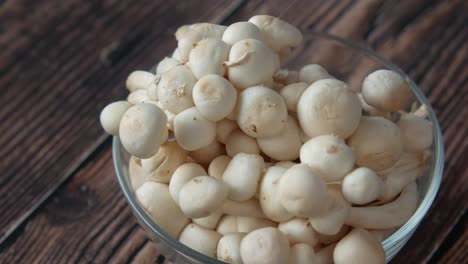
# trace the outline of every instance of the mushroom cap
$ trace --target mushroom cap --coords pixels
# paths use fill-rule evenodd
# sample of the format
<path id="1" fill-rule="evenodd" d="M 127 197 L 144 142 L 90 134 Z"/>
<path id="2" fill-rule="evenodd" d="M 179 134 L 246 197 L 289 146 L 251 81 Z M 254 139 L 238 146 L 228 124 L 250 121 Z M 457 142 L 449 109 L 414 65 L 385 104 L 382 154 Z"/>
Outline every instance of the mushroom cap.
<path id="1" fill-rule="evenodd" d="M 302 144 L 300 137 L 300 129 L 298 125 L 296 120 L 292 117 L 288 116 L 285 130 L 280 134 L 275 136 L 264 138 L 258 138 L 257 141 L 258 145 L 262 151 L 264 153 L 271 158 L 281 161 L 289 161 L 296 160 L 299 156 L 300 151 Z"/>
<path id="2" fill-rule="evenodd" d="M 228 194 L 228 188 L 222 181 L 216 178 L 208 176 L 196 176 L 181 187 L 179 194 L 179 206 L 185 215 L 191 218 L 197 218 L 206 217 L 221 207 Z"/>
<path id="3" fill-rule="evenodd" d="M 220 211 L 216 211 L 205 217 L 200 218 L 196 218 L 192 219 L 192 222 L 208 229 L 214 230 L 216 227 L 219 221 L 223 215 L 223 213 L 219 210 Z"/>
<path id="4" fill-rule="evenodd" d="M 403 147 L 406 152 L 410 152 L 414 153 L 421 152 L 428 149 L 432 145 L 433 139 L 433 126 L 431 122 L 421 117 L 412 114 L 408 114 L 402 116 L 396 124 L 400 129 L 403 142 Z"/>
<path id="5" fill-rule="evenodd" d="M 362 87 L 362 94 L 365 102 L 381 111 L 394 112 L 403 109 L 408 101 L 412 94 L 408 81 L 406 80 L 400 75 L 394 71 L 381 69 L 373 72 L 364 79 Z"/>
<path id="6" fill-rule="evenodd" d="M 293 83 L 285 86 L 280 90 L 280 94 L 283 98 L 289 111 L 296 112 L 297 110 L 297 104 L 300 98 L 304 91 L 308 88 L 309 84 L 308 84 L 304 82 L 300 82 L 296 83 Z"/>
<path id="7" fill-rule="evenodd" d="M 145 90 L 146 89 L 152 85 L 154 85 L 155 75 L 149 72 L 145 71 L 137 70 L 139 71 L 134 71 L 127 77 L 126 81 L 126 85 L 127 89 L 131 92 L 141 89 Z"/>
<path id="8" fill-rule="evenodd" d="M 308 83 L 309 85 L 319 80 L 326 79 L 333 79 L 333 77 L 321 66 L 317 64 L 309 64 L 304 66 L 303 66 L 299 72 L 299 80 L 302 82 Z"/>
<path id="9" fill-rule="evenodd" d="M 163 140 L 164 130 L 168 130 L 166 129 L 167 118 L 163 111 L 158 107 L 152 104 L 142 103 L 143 104 L 138 104 L 131 107 L 125 112 L 121 119 L 119 127 L 119 134 L 121 142 L 124 147 L 130 154 L 140 158 L 149 158 L 157 152 Z"/>
<path id="10" fill-rule="evenodd" d="M 132 156 L 129 161 L 129 177 L 132 188 L 136 191 L 146 180 L 146 176 L 141 166 L 135 157 Z"/>
<path id="11" fill-rule="evenodd" d="M 259 195 L 259 199 L 260 205 L 264 214 L 270 219 L 279 222 L 285 221 L 293 217 L 282 205 L 278 195 L 278 182 L 279 180 L 286 170 L 287 169 L 277 166 L 273 166 L 268 168 L 263 176 L 260 184 Z"/>
<path id="12" fill-rule="evenodd" d="M 197 162 L 205 166 L 208 166 L 211 162 L 212 160 L 221 155 L 225 154 L 225 146 L 215 139 L 208 145 L 197 150 L 190 152 L 190 156 Z"/>
<path id="13" fill-rule="evenodd" d="M 178 238 L 181 243 L 191 248 L 196 251 L 213 258 L 216 258 L 215 253 L 216 255 L 217 247 L 218 243 L 222 236 L 222 235 L 217 232 L 192 223 L 187 225 L 182 232 Z"/>
<path id="14" fill-rule="evenodd" d="M 160 75 L 173 67 L 179 65 L 180 63 L 177 59 L 169 57 L 165 57 L 164 59 L 159 62 L 156 69 L 156 73 Z"/>
<path id="15" fill-rule="evenodd" d="M 157 153 L 153 156 L 147 159 L 142 159 L 141 161 L 142 167 L 146 174 L 147 179 L 150 180 L 163 183 L 169 183 L 170 180 L 174 172 L 180 165 L 184 163 L 187 156 L 186 151 L 181 148 L 175 141 L 171 141 L 165 143 L 161 145 Z"/>
<path id="16" fill-rule="evenodd" d="M 355 162 L 355 156 L 352 149 L 345 144 L 344 140 L 335 136 L 323 135 L 321 136 L 314 137 L 301 146 L 300 152 L 300 159 L 302 163 L 306 164 L 316 172 L 327 182 L 332 182 L 339 181 L 349 172 L 353 169 Z"/>
<path id="17" fill-rule="evenodd" d="M 224 42 L 230 45 L 233 45 L 239 41 L 246 39 L 255 39 L 261 41 L 263 41 L 262 33 L 258 27 L 254 24 L 246 21 L 241 21 L 243 22 L 238 22 L 234 23 L 227 27 L 223 34 L 222 39 Z"/>
<path id="18" fill-rule="evenodd" d="M 175 36 L 178 41 L 188 35 L 194 34 L 198 34 L 202 36 L 204 38 L 210 38 L 208 37 L 214 38 L 221 39 L 222 36 L 224 32 L 227 27 L 226 26 L 210 23 L 195 23 L 193 24 L 183 25 L 176 30 Z"/>
<path id="19" fill-rule="evenodd" d="M 100 121 L 101 125 L 106 132 L 107 133 L 115 136 L 119 136 L 119 129 L 120 121 L 125 112 L 131 107 L 131 104 L 126 101 L 118 101 L 107 105 L 100 113 Z"/>
<path id="20" fill-rule="evenodd" d="M 318 234 L 312 227 L 307 219 L 301 218 L 296 217 L 281 223 L 278 225 L 278 229 L 286 235 L 291 245 L 299 243 L 305 243 L 313 247 L 317 244 L 318 240 Z"/>
<path id="21" fill-rule="evenodd" d="M 141 103 L 151 103 L 155 104 L 155 102 L 151 100 L 148 96 L 148 90 L 151 90 L 151 88 L 147 89 L 140 89 L 133 91 L 127 96 L 127 100 L 129 104 L 134 105 Z"/>
<path id="22" fill-rule="evenodd" d="M 216 127 L 215 123 L 210 121 L 203 117 L 196 107 L 192 107 L 183 111 L 176 115 L 174 122 L 174 131 L 175 137 L 180 146 L 186 150 L 193 151 L 209 145 L 211 143 L 212 143 L 216 136 Z"/>
<path id="23" fill-rule="evenodd" d="M 253 138 L 247 135 L 239 129 L 236 129 L 230 133 L 226 141 L 226 152 L 231 158 L 240 153 L 251 154 L 260 154 L 260 149 L 256 140 Z"/>
<path id="24" fill-rule="evenodd" d="M 366 167 L 378 172 L 391 167 L 399 160 L 403 149 L 402 139 L 400 129 L 393 122 L 381 117 L 364 117 L 363 115 L 358 127 L 352 136 L 348 140 L 348 144 L 355 152 L 357 166 Z"/>
<path id="25" fill-rule="evenodd" d="M 237 231 L 239 232 L 243 232 L 248 233 L 254 230 L 266 227 L 277 227 L 278 224 L 270 219 L 253 217 L 247 216 L 238 216 L 237 219 Z"/>
<path id="26" fill-rule="evenodd" d="M 192 72 L 190 68 L 185 65 L 178 65 L 171 68 L 165 72 L 161 74 L 161 78 L 158 85 L 157 92 L 157 96 L 163 107 L 171 112 L 176 114 L 181 112 L 186 109 L 192 107 L 194 104 L 192 96 L 192 91 L 193 87 L 196 82 L 196 79 Z"/>
<path id="27" fill-rule="evenodd" d="M 230 82 L 218 75 L 214 74 L 209 74 L 198 80 L 195 84 L 192 91 L 194 103 L 197 108 L 204 117 L 209 120 L 214 122 L 222 120 L 234 110 L 237 100 L 237 92 Z"/>
<path id="28" fill-rule="evenodd" d="M 320 213 L 323 209 L 323 202 L 326 197 L 326 186 L 323 180 L 305 164 L 298 164 L 287 170 L 280 179 L 278 185 L 278 190 L 281 203 L 288 212 L 296 216 L 305 217 L 309 217 Z"/>
<path id="29" fill-rule="evenodd" d="M 187 182 L 196 177 L 206 175 L 207 173 L 204 168 L 200 165 L 196 163 L 186 163 L 179 166 L 174 172 L 171 178 L 169 185 L 169 191 L 172 198 L 178 205 L 179 201 L 179 193 L 181 189 Z"/>
<path id="30" fill-rule="evenodd" d="M 235 130 L 238 127 L 236 122 L 232 120 L 227 119 L 223 119 L 223 120 L 216 122 L 216 139 L 220 142 L 224 144 L 226 144 L 227 139 L 231 132 Z"/>
<path id="31" fill-rule="evenodd" d="M 385 257 L 385 253 L 380 242 L 371 234 L 367 231 L 363 229 L 354 229 L 338 242 L 336 246 L 334 251 L 333 256 L 334 263 L 339 264 L 352 264 L 373 263 L 377 264 L 381 263 L 384 264 L 386 260 Z"/>
<path id="32" fill-rule="evenodd" d="M 321 135 L 335 135 L 345 139 L 351 135 L 358 126 L 362 111 L 361 104 L 358 97 L 354 92 L 350 90 L 347 84 L 335 79 L 324 79 L 315 82 L 306 89 L 299 100 L 297 106 L 297 113 L 300 125 L 306 134 L 311 137 L 315 137 Z"/>
<path id="33" fill-rule="evenodd" d="M 182 212 L 175 202 L 171 198 L 167 185 L 165 184 L 147 181 L 136 190 L 136 197 L 141 205 L 155 223 L 173 238 L 177 238 L 182 230 L 187 224 L 189 220 Z"/>
<path id="34" fill-rule="evenodd" d="M 213 74 L 222 76 L 226 73 L 226 69 L 223 64 L 227 60 L 229 52 L 229 46 L 221 40 L 213 38 L 206 38 L 208 39 L 203 39 L 197 42 L 195 46 L 190 51 L 188 60 L 188 64 L 192 71 L 194 76 L 199 79 L 209 74 Z"/>
<path id="35" fill-rule="evenodd" d="M 229 60 L 227 73 L 230 81 L 236 88 L 241 89 L 262 84 L 271 79 L 274 74 L 279 68 L 279 60 L 278 55 L 273 52 L 267 45 L 260 41 L 255 39 L 247 39 L 236 42 L 232 47 L 229 54 Z"/>
<path id="36" fill-rule="evenodd" d="M 271 227 L 267 227 L 252 231 L 241 240 L 240 248 L 241 258 L 245 264 L 281 264 L 288 263 L 290 250 L 288 241 L 285 235 L 276 228 Z"/>
<path id="37" fill-rule="evenodd" d="M 249 19 L 249 21 L 257 26 L 261 31 L 263 35 L 265 41 L 275 52 L 279 52 L 287 48 L 296 47 L 302 42 L 302 34 L 297 28 L 283 20 L 279 18 L 267 15 L 257 15 Z"/>
<path id="38" fill-rule="evenodd" d="M 272 136 L 279 135 L 285 128 L 288 114 L 285 102 L 280 95 L 273 90 L 262 86 L 254 86 L 248 88 L 241 93 L 239 97 L 237 122 L 240 128 L 248 135 L 255 138 L 271 137 Z"/>
<path id="39" fill-rule="evenodd" d="M 240 254 L 240 245 L 242 238 L 247 234 L 243 233 L 228 233 L 221 238 L 218 243 L 217 250 L 217 256 L 218 260 L 221 260 L 225 262 L 237 264 L 243 264 Z"/>
<path id="40" fill-rule="evenodd" d="M 247 201 L 255 195 L 260 177 L 264 169 L 264 163 L 263 159 L 260 155 L 240 153 L 233 157 L 223 174 L 222 178 L 229 188 L 229 198 L 236 201 Z"/>
<path id="41" fill-rule="evenodd" d="M 231 160 L 231 157 L 230 157 L 226 155 L 220 155 L 212 160 L 208 168 L 208 173 L 210 176 L 222 179 L 222 176 L 224 172 Z"/>
<path id="42" fill-rule="evenodd" d="M 365 167 L 361 167 L 354 170 L 345 176 L 342 182 L 342 192 L 345 199 L 351 203 L 359 205 L 363 205 L 372 202 L 378 198 L 382 190 L 383 186 L 383 182 L 377 174 L 372 170 Z"/>

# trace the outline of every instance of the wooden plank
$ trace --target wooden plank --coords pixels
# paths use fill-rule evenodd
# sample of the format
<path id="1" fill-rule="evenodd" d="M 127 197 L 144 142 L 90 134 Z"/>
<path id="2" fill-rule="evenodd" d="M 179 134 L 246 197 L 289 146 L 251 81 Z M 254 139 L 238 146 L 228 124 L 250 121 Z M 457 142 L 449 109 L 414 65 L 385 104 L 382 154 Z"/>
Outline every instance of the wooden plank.
<path id="1" fill-rule="evenodd" d="M 175 41 L 171 34 L 181 24 L 199 20 L 210 20 L 217 21 L 232 12 L 242 1 L 141 1 L 136 4 L 130 1 L 49 1 L 31 6 L 29 1 L 9 1 L 0 7 L 0 24 L 9 30 L 0 36 L 0 102 L 2 109 L 0 117 L 0 169 L 3 173 L 0 179 L 0 195 L 2 199 L 0 206 L 0 242 L 6 237 L 60 185 L 64 182 L 77 167 L 106 137 L 98 123 L 98 113 L 105 104 L 125 96 L 127 92 L 123 88 L 125 77 L 131 70 L 148 68 L 173 50 Z"/>
<path id="2" fill-rule="evenodd" d="M 432 263 L 466 263 L 468 260 L 468 251 L 466 250 L 468 246 L 468 214 L 465 214 L 460 220 L 456 227 L 452 231 L 445 242 L 439 249 L 433 258 Z"/>
<path id="3" fill-rule="evenodd" d="M 315 2 L 297 1 L 288 9 L 284 9 L 279 1 L 250 1 L 233 14 L 226 23 L 247 19 L 254 14 L 267 13 L 279 15 L 304 29 L 308 28 L 332 32 L 366 42 L 383 55 L 393 60 L 417 80 L 430 99 L 440 118 L 446 144 L 446 167 L 443 183 L 438 196 L 431 210 L 413 237 L 393 263 L 428 263 L 465 211 L 467 172 L 463 157 L 468 154 L 467 144 L 466 103 L 468 67 L 466 42 L 468 34 L 464 26 L 468 22 L 466 16 L 466 5 L 461 1 L 413 1 L 409 4 L 405 1 L 319 1 Z M 21 258 L 25 260 L 101 262 L 105 261 L 140 262 L 155 262 L 158 252 L 145 238 L 143 233 L 135 224 L 113 178 L 113 171 L 110 159 L 110 146 L 108 142 L 68 183 L 16 231 L 1 247 L 0 262 L 13 262 Z M 463 247 L 454 250 L 462 257 Z M 115 75 L 119 70 L 105 69 Z M 461 259 L 444 256 L 444 260 Z M 119 62 L 109 62 L 118 68 Z M 460 241 L 453 245 L 465 245 Z M 146 57 L 139 60 L 150 61 Z M 70 210 L 71 205 L 78 208 Z"/>

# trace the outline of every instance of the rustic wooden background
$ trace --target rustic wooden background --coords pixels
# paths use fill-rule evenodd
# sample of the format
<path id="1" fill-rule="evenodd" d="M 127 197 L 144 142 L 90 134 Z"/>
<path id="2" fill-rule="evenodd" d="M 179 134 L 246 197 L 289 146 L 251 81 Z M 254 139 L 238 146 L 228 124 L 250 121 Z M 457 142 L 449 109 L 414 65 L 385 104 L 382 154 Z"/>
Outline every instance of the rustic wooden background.
<path id="1" fill-rule="evenodd" d="M 178 1 L 156 0 L 141 1 L 119 0 L 90 1 L 76 0 L 2 0 L 0 6 L 0 263 L 7 263 L 97 263 L 156 262 L 159 253 L 136 223 L 117 185 L 111 159 L 111 140 L 99 126 L 98 115 L 104 104 L 125 97 L 124 80 L 129 72 L 136 69 L 147 69 L 172 50 L 176 44 L 172 34 L 178 26 L 186 23 L 207 21 L 225 24 L 247 19 L 254 14 L 278 15 L 305 30 L 323 31 L 363 41 L 408 72 L 427 94 L 436 110 L 444 132 L 446 167 L 441 189 L 433 206 L 414 236 L 392 263 L 467 263 L 468 232 L 466 214 L 468 198 L 467 150 L 468 36 L 468 1 L 408 0 L 384 0 L 244 1 Z"/>

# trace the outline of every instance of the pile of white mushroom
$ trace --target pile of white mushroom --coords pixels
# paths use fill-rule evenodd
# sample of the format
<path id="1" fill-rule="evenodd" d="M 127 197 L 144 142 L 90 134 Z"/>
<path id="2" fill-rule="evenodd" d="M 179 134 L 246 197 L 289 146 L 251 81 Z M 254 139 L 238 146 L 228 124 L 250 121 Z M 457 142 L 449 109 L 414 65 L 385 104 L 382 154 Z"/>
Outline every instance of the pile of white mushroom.
<path id="1" fill-rule="evenodd" d="M 175 34 L 179 44 L 173 55 L 159 62 L 156 72 L 136 71 L 129 75 L 126 84 L 130 93 L 126 101 L 114 102 L 105 107 L 100 116 L 101 123 L 106 132 L 119 137 L 123 146 L 132 156 L 129 162 L 130 179 L 138 200 L 148 214 L 167 234 L 193 249 L 206 255 L 230 263 L 260 264 L 265 263 L 386 263 L 381 241 L 393 233 L 410 218 L 418 206 L 419 198 L 415 179 L 423 174 L 427 155 L 432 142 L 432 124 L 427 120 L 428 110 L 423 106 L 404 113 L 412 94 L 408 82 L 397 73 L 387 70 L 378 70 L 369 74 L 363 82 L 361 92 L 353 92 L 344 81 L 337 80 L 318 64 L 306 65 L 297 71 L 280 69 L 280 64 L 302 41 L 302 32 L 281 19 L 260 14 L 245 22 L 238 22 L 227 27 L 208 23 L 193 24 L 180 27 Z"/>

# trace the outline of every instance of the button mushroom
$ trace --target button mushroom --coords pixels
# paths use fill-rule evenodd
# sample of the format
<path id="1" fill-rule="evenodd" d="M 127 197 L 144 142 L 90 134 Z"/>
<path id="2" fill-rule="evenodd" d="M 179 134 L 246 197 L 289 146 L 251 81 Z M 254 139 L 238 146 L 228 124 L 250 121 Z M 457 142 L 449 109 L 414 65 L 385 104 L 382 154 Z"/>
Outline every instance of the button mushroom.
<path id="1" fill-rule="evenodd" d="M 220 155 L 211 161 L 208 168 L 208 174 L 213 177 L 219 178 L 221 179 L 224 172 L 231 160 L 231 158 L 229 156 L 225 155 Z"/>
<path id="2" fill-rule="evenodd" d="M 124 114 L 132 105 L 126 101 L 118 101 L 110 104 L 105 107 L 101 112 L 100 117 L 100 121 L 101 125 L 106 132 L 114 136 L 119 136 L 119 128 L 120 122 Z"/>
<path id="3" fill-rule="evenodd" d="M 315 263 L 315 255 L 314 250 L 310 245 L 303 243 L 299 243 L 292 246 L 291 247 L 290 252 L 291 250 L 289 263 L 292 264 L 302 264 Z"/>
<path id="4" fill-rule="evenodd" d="M 316 231 L 312 227 L 307 219 L 301 218 L 295 218 L 282 222 L 278 225 L 278 229 L 286 235 L 291 245 L 299 243 L 305 243 L 313 247 L 317 244 L 318 240 L 318 235 Z"/>
<path id="5" fill-rule="evenodd" d="M 204 168 L 200 165 L 195 163 L 185 163 L 178 167 L 174 172 L 170 180 L 169 187 L 169 191 L 172 198 L 178 205 L 179 201 L 179 193 L 184 184 L 198 176 L 208 175 Z"/>
<path id="6" fill-rule="evenodd" d="M 179 113 L 188 108 L 192 107 L 194 104 L 192 96 L 192 89 L 196 82 L 196 79 L 193 74 L 189 67 L 185 65 L 178 65 L 173 67 L 167 71 L 161 74 L 161 78 L 158 85 L 157 92 L 157 96 L 164 108 L 175 114 Z"/>
<path id="7" fill-rule="evenodd" d="M 223 64 L 227 60 L 229 52 L 229 47 L 227 44 L 220 40 L 212 38 L 206 38 L 208 39 L 203 39 L 196 43 L 189 53 L 188 61 L 188 65 L 192 71 L 194 76 L 198 79 L 210 74 L 214 74 L 222 77 L 225 73 L 226 69 Z"/>
<path id="8" fill-rule="evenodd" d="M 149 72 L 145 71 L 134 71 L 127 77 L 126 84 L 127 89 L 131 92 L 133 92 L 137 90 L 142 89 L 144 90 L 151 86 L 155 84 L 154 82 L 156 76 L 153 74 Z"/>
<path id="9" fill-rule="evenodd" d="M 382 264 L 386 263 L 385 258 L 385 253 L 380 242 L 373 235 L 366 231 L 362 229 L 354 229 L 337 243 L 333 253 L 333 257 L 334 263 L 339 264 L 361 264 L 365 263 Z"/>
<path id="10" fill-rule="evenodd" d="M 192 107 L 176 115 L 174 122 L 174 131 L 175 137 L 179 145 L 186 150 L 193 151 L 209 145 L 211 143 L 212 143 L 216 136 L 216 127 L 215 123 L 210 121 L 203 117 L 196 107 Z"/>
<path id="11" fill-rule="evenodd" d="M 309 86 L 307 83 L 303 82 L 297 82 L 299 83 L 294 83 L 287 85 L 280 89 L 280 94 L 283 98 L 289 111 L 296 112 L 297 110 L 297 104 L 300 98 L 303 93 L 307 88 Z"/>
<path id="12" fill-rule="evenodd" d="M 175 141 L 163 143 L 156 154 L 148 159 L 142 159 L 141 161 L 142 167 L 146 174 L 148 180 L 164 183 L 169 183 L 170 180 L 174 172 L 180 165 L 184 163 L 187 156 L 186 151 L 181 148 Z"/>
<path id="13" fill-rule="evenodd" d="M 268 168 L 263 177 L 261 181 L 259 192 L 259 199 L 260 205 L 264 214 L 269 218 L 275 221 L 280 222 L 285 221 L 293 217 L 283 206 L 280 201 L 278 194 L 278 184 L 279 180 L 286 170 L 287 169 L 277 166 L 273 166 Z"/>
<path id="14" fill-rule="evenodd" d="M 303 66 L 299 72 L 299 80 L 306 83 L 311 84 L 319 80 L 326 79 L 333 79 L 333 77 L 321 66 L 317 64 L 310 64 Z"/>
<path id="15" fill-rule="evenodd" d="M 242 238 L 247 234 L 243 233 L 230 233 L 225 235 L 219 240 L 217 248 L 217 258 L 222 261 L 229 263 L 238 264 L 243 264 L 240 253 L 240 245 Z"/>
<path id="16" fill-rule="evenodd" d="M 121 142 L 125 149 L 131 154 L 139 158 L 149 158 L 157 152 L 163 140 L 164 130 L 166 130 L 167 117 L 161 109 L 152 104 L 142 103 L 131 107 L 125 112 L 121 119 L 119 127 L 119 134 Z"/>
<path id="17" fill-rule="evenodd" d="M 377 199 L 381 194 L 383 186 L 383 183 L 379 176 L 372 170 L 365 167 L 361 167 L 354 170 L 345 176 L 342 183 L 342 192 L 345 199 L 351 203 L 359 205 L 363 205 L 371 202 Z"/>
<path id="18" fill-rule="evenodd" d="M 216 258 L 217 245 L 222 236 L 222 235 L 215 231 L 207 229 L 198 225 L 192 223 L 186 226 L 178 238 L 181 243 L 189 247 L 194 250 L 199 252 L 209 257 Z"/>
<path id="19" fill-rule="evenodd" d="M 347 84 L 338 80 L 332 79 L 324 79 L 315 82 L 306 89 L 300 98 L 297 105 L 297 112 L 299 123 L 306 134 L 311 137 L 333 134 L 344 139 L 348 138 L 358 127 L 362 111 L 361 104 L 358 97 L 354 92 L 350 90 Z"/>
<path id="20" fill-rule="evenodd" d="M 257 229 L 246 235 L 241 241 L 240 248 L 241 258 L 245 264 L 281 264 L 288 263 L 290 251 L 289 243 L 285 235 L 276 228 L 267 227 L 265 228 Z"/>
<path id="21" fill-rule="evenodd" d="M 264 162 L 261 156 L 254 154 L 248 154 L 240 153 L 233 157 L 223 174 L 222 178 L 229 188 L 229 198 L 236 201 L 247 201 L 255 195 L 260 177 L 260 175 L 264 169 Z"/>
<path id="22" fill-rule="evenodd" d="M 238 128 L 230 133 L 226 141 L 226 152 L 231 158 L 240 153 L 251 154 L 260 154 L 260 149 L 256 140 L 253 138 L 247 135 Z"/>
<path id="23" fill-rule="evenodd" d="M 249 22 L 244 21 L 242 22 L 238 22 L 234 23 L 227 27 L 223 34 L 222 39 L 226 44 L 233 45 L 241 40 L 250 39 L 255 39 L 260 41 L 264 41 L 263 40 L 262 34 L 260 30 L 256 25 Z"/>

